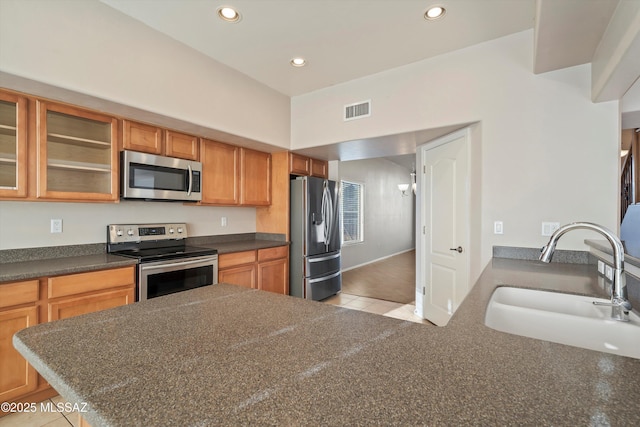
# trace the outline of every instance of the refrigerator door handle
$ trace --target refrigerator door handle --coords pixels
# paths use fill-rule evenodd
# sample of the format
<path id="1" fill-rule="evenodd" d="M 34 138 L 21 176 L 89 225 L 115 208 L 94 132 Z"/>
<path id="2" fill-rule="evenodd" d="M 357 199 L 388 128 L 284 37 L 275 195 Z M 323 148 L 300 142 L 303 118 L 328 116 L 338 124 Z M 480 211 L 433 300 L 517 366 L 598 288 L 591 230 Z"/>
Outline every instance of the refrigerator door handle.
<path id="1" fill-rule="evenodd" d="M 328 180 L 323 181 L 322 211 L 323 217 L 326 219 L 324 224 L 325 244 L 325 248 L 327 252 L 331 242 L 331 233 L 333 225 L 333 207 L 332 200 L 328 185 Z"/>
<path id="2" fill-rule="evenodd" d="M 335 254 L 328 256 L 317 258 L 308 259 L 308 262 L 311 263 L 324 261 L 332 259 L 339 258 L 340 257 L 340 253 L 336 253 L 338 254 Z"/>
<path id="3" fill-rule="evenodd" d="M 312 279 L 308 279 L 308 281 L 310 284 L 324 281 L 340 276 L 341 272 L 339 271 L 330 275 Z"/>

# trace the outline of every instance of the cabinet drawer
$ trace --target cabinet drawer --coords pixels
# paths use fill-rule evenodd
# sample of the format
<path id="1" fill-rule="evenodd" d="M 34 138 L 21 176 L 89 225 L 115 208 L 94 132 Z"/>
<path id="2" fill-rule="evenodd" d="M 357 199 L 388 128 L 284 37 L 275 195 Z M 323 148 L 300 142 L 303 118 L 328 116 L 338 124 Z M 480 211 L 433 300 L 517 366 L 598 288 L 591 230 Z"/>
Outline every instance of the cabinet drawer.
<path id="1" fill-rule="evenodd" d="M 106 289 L 134 284 L 135 283 L 134 266 L 121 268 L 61 276 L 48 278 L 48 294 L 49 298 L 54 298 Z"/>
<path id="2" fill-rule="evenodd" d="M 256 262 L 256 253 L 255 249 L 250 251 L 238 252 L 219 255 L 218 264 L 219 269 L 238 265 L 254 263 Z"/>
<path id="3" fill-rule="evenodd" d="M 289 250 L 288 246 L 278 246 L 280 247 L 267 248 L 258 250 L 258 261 L 260 262 L 268 260 L 276 259 L 281 258 L 287 258 Z"/>
<path id="4" fill-rule="evenodd" d="M 68 298 L 54 302 L 48 303 L 49 321 L 59 320 L 104 310 L 134 303 L 135 294 L 135 290 L 133 286 L 128 289 L 121 289 L 72 298 Z"/>
<path id="5" fill-rule="evenodd" d="M 0 308 L 18 305 L 38 301 L 38 280 L 32 280 L 30 281 L 18 282 L 0 285 Z"/>

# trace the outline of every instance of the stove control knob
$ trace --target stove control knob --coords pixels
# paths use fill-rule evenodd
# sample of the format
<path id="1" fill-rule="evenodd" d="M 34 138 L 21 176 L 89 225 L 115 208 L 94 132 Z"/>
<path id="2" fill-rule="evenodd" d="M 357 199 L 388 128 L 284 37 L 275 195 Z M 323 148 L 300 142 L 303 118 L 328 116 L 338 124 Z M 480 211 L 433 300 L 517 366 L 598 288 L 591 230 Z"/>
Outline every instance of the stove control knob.
<path id="1" fill-rule="evenodd" d="M 170 227 L 172 228 L 169 228 L 168 232 L 170 233 L 168 234 L 174 234 L 175 231 L 174 228 Z"/>
<path id="2" fill-rule="evenodd" d="M 129 229 L 127 232 L 128 236 L 132 236 L 134 235 L 134 231 L 133 229 Z"/>
<path id="3" fill-rule="evenodd" d="M 178 230 L 177 230 L 180 235 L 183 231 L 183 228 L 182 227 L 178 227 Z"/>
<path id="4" fill-rule="evenodd" d="M 123 232 L 122 229 L 117 229 L 116 234 L 119 237 L 123 236 Z"/>

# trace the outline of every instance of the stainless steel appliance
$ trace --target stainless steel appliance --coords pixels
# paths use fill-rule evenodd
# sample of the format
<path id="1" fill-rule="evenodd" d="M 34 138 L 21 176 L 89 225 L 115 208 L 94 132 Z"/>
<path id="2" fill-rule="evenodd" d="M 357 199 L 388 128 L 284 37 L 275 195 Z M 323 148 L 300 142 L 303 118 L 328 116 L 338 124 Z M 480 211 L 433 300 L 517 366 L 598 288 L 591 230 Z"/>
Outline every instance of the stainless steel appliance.
<path id="1" fill-rule="evenodd" d="M 321 300 L 335 294 L 341 290 L 341 235 L 337 182 L 314 177 L 299 177 L 290 182 L 291 192 L 291 226 L 290 295 L 313 300 Z"/>
<path id="2" fill-rule="evenodd" d="M 187 226 L 183 223 L 169 223 L 165 224 L 112 224 L 107 226 L 107 251 L 112 254 L 138 259 L 136 300 L 140 301 L 203 286 L 217 284 L 218 272 L 218 257 L 216 249 L 191 246 L 186 244 L 187 232 Z"/>
<path id="3" fill-rule="evenodd" d="M 202 164 L 199 162 L 125 150 L 121 154 L 120 196 L 124 199 L 137 199 L 175 201 L 198 201 L 202 200 L 201 189 Z"/>

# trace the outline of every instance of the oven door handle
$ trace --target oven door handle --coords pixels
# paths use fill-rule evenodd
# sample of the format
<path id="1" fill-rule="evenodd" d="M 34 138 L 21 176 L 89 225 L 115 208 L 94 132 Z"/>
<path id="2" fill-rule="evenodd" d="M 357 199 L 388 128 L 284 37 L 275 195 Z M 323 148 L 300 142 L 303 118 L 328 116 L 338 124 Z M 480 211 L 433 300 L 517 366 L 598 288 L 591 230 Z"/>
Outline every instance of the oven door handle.
<path id="1" fill-rule="evenodd" d="M 195 260 L 189 261 L 185 261 L 167 264 L 165 263 L 158 265 L 145 266 L 144 264 L 141 264 L 141 270 L 150 270 L 163 269 L 173 267 L 186 266 L 196 264 L 206 264 L 216 260 L 217 258 L 213 258 L 208 258 L 202 259 L 202 258 Z"/>

